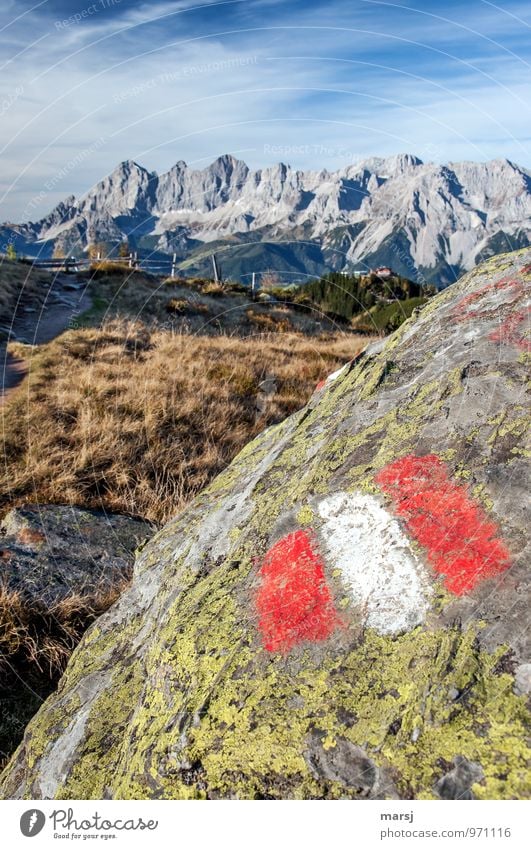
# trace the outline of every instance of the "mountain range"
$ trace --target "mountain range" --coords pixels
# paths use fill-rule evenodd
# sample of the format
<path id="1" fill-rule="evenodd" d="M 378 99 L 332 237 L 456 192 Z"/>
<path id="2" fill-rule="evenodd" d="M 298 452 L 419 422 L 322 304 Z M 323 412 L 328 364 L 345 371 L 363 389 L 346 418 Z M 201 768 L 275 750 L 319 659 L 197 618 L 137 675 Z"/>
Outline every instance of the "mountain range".
<path id="1" fill-rule="evenodd" d="M 143 256 L 161 257 L 176 253 L 179 269 L 186 274 L 208 274 L 211 255 L 215 250 L 225 276 L 247 280 L 253 272 L 276 271 L 285 283 L 333 270 L 365 270 L 386 264 L 407 277 L 444 287 L 485 257 L 531 244 L 531 172 L 507 160 L 441 164 L 426 163 L 409 153 L 385 158 L 369 158 L 336 171 L 300 171 L 282 163 L 255 171 L 231 155 L 222 156 L 200 171 L 181 161 L 160 176 L 131 160 L 123 162 L 79 200 L 70 195 L 40 221 L 0 226 L 0 239 L 12 242 L 19 253 L 46 258 L 54 252 L 80 256 L 92 243 L 105 243 L 109 248 L 125 240 Z"/>

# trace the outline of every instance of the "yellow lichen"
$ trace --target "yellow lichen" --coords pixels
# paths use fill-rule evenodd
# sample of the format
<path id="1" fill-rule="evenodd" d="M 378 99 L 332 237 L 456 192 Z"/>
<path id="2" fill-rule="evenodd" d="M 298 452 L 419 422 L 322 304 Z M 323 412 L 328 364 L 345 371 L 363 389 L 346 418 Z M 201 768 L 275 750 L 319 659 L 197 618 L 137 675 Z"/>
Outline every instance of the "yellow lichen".
<path id="1" fill-rule="evenodd" d="M 309 505 L 305 505 L 301 507 L 297 514 L 297 521 L 301 526 L 309 525 L 313 522 L 314 518 L 314 513 Z"/>

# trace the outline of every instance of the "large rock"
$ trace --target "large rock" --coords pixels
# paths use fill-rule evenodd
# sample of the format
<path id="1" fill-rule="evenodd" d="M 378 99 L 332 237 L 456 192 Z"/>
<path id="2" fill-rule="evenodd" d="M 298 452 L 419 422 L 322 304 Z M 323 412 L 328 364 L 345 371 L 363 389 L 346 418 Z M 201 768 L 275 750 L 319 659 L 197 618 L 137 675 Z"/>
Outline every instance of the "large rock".
<path id="1" fill-rule="evenodd" d="M 368 351 L 317 390 L 307 407 L 253 441 L 194 503 L 153 538 L 137 559 L 133 585 L 113 608 L 92 626 L 73 656 L 58 692 L 49 698 L 28 727 L 24 741 L 2 777 L 6 797 L 115 798 L 525 798 L 530 791 L 525 730 L 529 684 L 529 637 L 525 628 L 529 609 L 528 520 L 525 515 L 525 380 L 529 343 L 525 325 L 526 287 L 531 275 L 530 249 L 491 260 L 435 299 L 384 343 Z"/>

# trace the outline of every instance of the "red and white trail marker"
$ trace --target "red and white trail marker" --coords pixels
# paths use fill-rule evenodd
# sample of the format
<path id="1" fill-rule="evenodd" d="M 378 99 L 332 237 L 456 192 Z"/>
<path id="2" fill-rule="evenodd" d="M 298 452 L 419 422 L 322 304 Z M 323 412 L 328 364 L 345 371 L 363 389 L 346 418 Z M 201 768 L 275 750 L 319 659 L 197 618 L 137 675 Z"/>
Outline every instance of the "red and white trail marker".
<path id="1" fill-rule="evenodd" d="M 423 623 L 430 608 L 436 580 L 442 580 L 446 588 L 455 595 L 464 595 L 483 580 L 500 574 L 510 566 L 510 555 L 496 525 L 477 501 L 470 496 L 465 485 L 452 480 L 444 463 L 435 455 L 420 457 L 409 455 L 390 463 L 374 478 L 382 493 L 381 497 L 364 493 L 336 492 L 317 503 L 315 530 L 298 530 L 281 538 L 266 554 L 260 570 L 260 585 L 255 601 L 264 647 L 270 651 L 287 652 L 301 642 L 326 640 L 339 627 L 345 627 L 345 622 L 338 612 L 330 577 L 335 572 L 348 595 L 357 621 L 383 635 L 397 636 Z M 384 501 L 385 495 L 390 501 L 389 507 Z M 414 550 L 413 541 L 421 548 Z"/>

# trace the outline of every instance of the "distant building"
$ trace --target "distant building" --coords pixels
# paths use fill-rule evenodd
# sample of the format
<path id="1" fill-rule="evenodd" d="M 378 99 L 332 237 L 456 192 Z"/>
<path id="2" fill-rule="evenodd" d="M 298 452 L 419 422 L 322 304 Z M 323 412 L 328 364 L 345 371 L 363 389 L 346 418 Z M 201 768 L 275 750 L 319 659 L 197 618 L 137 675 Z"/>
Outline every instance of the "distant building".
<path id="1" fill-rule="evenodd" d="M 371 272 L 375 274 L 382 278 L 388 278 L 393 276 L 393 270 L 389 267 L 382 266 L 375 269 Z"/>

